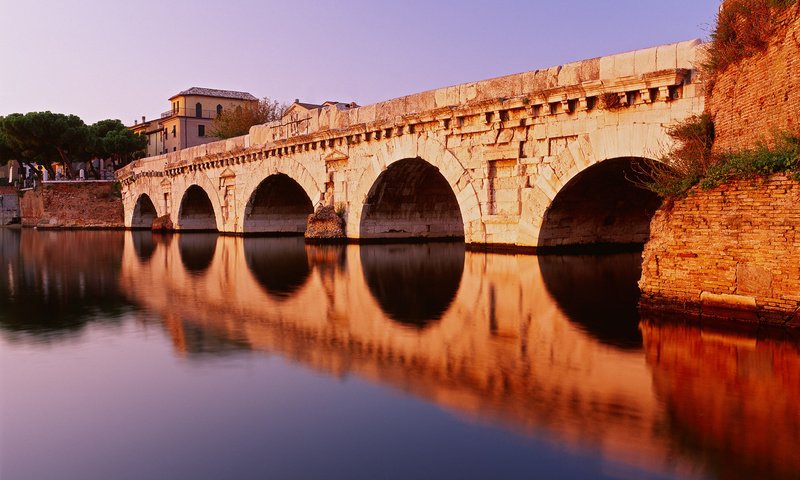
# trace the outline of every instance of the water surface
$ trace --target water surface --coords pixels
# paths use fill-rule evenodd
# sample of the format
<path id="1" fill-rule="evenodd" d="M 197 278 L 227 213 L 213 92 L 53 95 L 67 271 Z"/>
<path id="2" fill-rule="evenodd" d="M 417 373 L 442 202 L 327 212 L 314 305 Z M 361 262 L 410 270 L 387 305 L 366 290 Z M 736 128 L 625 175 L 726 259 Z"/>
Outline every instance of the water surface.
<path id="1" fill-rule="evenodd" d="M 800 355 L 796 340 L 745 337 L 637 318 L 639 255 L 583 256 L 502 255 L 468 252 L 460 243 L 348 246 L 307 246 L 300 238 L 236 238 L 205 234 L 162 236 L 133 232 L 43 232 L 0 229 L 0 477 L 4 479 L 347 478 L 798 478 L 800 474 Z"/>

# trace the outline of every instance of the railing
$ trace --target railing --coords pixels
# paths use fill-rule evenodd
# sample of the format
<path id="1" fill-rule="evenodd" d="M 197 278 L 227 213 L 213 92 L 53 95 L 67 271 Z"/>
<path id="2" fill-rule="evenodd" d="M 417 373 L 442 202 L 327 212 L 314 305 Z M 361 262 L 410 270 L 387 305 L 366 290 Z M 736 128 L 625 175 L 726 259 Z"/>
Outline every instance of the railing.
<path id="1" fill-rule="evenodd" d="M 198 117 L 196 109 L 192 108 L 181 108 L 179 109 L 174 109 L 161 113 L 160 117 L 163 119 L 168 117 L 175 116 L 212 119 L 217 116 L 216 110 L 201 110 L 201 116 Z"/>

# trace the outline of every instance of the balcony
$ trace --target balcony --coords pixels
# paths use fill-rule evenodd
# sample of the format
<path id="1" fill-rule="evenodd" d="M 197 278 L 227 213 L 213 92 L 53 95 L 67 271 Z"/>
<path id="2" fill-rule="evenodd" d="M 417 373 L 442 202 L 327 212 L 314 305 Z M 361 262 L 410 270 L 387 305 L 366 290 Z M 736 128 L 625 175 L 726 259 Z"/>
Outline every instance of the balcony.
<path id="1" fill-rule="evenodd" d="M 174 109 L 161 113 L 160 118 L 163 119 L 173 116 L 185 117 L 198 118 L 211 119 L 215 118 L 217 114 L 216 110 L 203 110 L 199 113 L 202 115 L 197 115 L 197 112 L 195 108 L 182 108 L 178 109 Z"/>

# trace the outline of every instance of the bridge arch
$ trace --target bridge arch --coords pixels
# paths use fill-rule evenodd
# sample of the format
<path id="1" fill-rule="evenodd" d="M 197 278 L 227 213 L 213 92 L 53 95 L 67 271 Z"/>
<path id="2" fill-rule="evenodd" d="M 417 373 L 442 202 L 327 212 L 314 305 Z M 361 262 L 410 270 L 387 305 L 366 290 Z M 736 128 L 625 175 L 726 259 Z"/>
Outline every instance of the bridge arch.
<path id="1" fill-rule="evenodd" d="M 534 185 L 523 194 L 523 209 L 518 232 L 518 244 L 535 246 L 546 250 L 552 247 L 559 249 L 582 249 L 589 245 L 602 244 L 606 246 L 634 245 L 643 244 L 649 238 L 649 221 L 660 203 L 659 197 L 630 181 L 639 174 L 635 172 L 643 159 L 656 159 L 672 143 L 663 127 L 644 124 L 604 127 L 589 134 L 581 135 L 572 140 L 550 164 L 541 168 Z"/>
<path id="2" fill-rule="evenodd" d="M 643 165 L 645 160 L 634 157 L 624 157 L 606 160 L 590 166 L 569 180 L 560 190 L 544 213 L 537 246 L 543 249 L 598 247 L 617 249 L 622 248 L 640 248 L 649 238 L 650 221 L 661 203 L 658 195 L 637 185 L 633 181 L 639 174 L 637 165 Z"/>
<path id="3" fill-rule="evenodd" d="M 255 188 L 247 202 L 244 213 L 242 227 L 244 233 L 296 233 L 301 234 L 305 232 L 308 216 L 315 211 L 311 199 L 301 185 L 286 174 L 276 173 L 268 176 Z"/>
<path id="4" fill-rule="evenodd" d="M 315 179 L 302 163 L 295 159 L 283 157 L 270 157 L 269 159 L 263 160 L 256 173 L 250 176 L 244 184 L 241 190 L 246 200 L 237 206 L 238 229 L 244 233 L 261 231 L 252 223 L 246 220 L 252 214 L 253 204 L 251 203 L 260 189 L 271 184 L 264 184 L 271 176 L 282 179 L 282 184 L 287 185 L 287 180 L 293 182 L 294 186 L 300 187 L 313 207 L 319 204 L 323 197 L 323 192 L 319 185 L 325 182 L 325 178 Z M 299 196 L 300 192 L 294 187 L 293 192 Z M 305 232 L 305 221 L 303 227 L 299 232 Z M 298 232 L 297 228 L 293 231 Z"/>
<path id="5" fill-rule="evenodd" d="M 192 184 L 184 191 L 180 201 L 177 217 L 177 224 L 178 230 L 185 231 L 218 231 L 220 217 L 219 208 L 213 201 L 207 190 L 196 184 Z"/>
<path id="6" fill-rule="evenodd" d="M 143 193 L 138 196 L 134 206 L 130 223 L 130 227 L 134 229 L 150 229 L 155 218 L 159 216 L 155 205 L 150 196 L 146 193 Z"/>
<path id="7" fill-rule="evenodd" d="M 482 241 L 482 226 L 479 200 L 469 173 L 462 164 L 436 137 L 426 134 L 395 137 L 381 145 L 358 181 L 350 203 L 347 219 L 348 236 L 355 238 L 404 238 L 417 237 L 464 238 L 467 242 Z M 387 215 L 391 209 L 377 206 L 376 201 L 407 202 L 404 210 L 391 216 Z M 423 192 L 430 193 L 435 200 L 425 202 Z M 427 222 L 419 217 L 426 215 L 431 222 Z M 413 228 L 414 223 L 424 228 Z"/>

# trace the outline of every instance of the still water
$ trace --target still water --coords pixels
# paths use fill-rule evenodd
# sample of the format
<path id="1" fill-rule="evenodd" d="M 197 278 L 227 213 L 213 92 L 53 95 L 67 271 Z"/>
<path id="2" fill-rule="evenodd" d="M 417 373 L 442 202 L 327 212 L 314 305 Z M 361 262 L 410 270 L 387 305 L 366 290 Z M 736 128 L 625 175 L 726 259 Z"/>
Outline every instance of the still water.
<path id="1" fill-rule="evenodd" d="M 460 478 L 800 478 L 800 350 L 796 339 L 754 338 L 638 319 L 636 308 L 640 255 L 576 256 L 502 255 L 468 252 L 459 244 L 307 246 L 297 238 L 235 238 L 201 234 L 161 237 L 145 232 L 45 232 L 0 229 L 0 475 L 2 479 Z"/>

